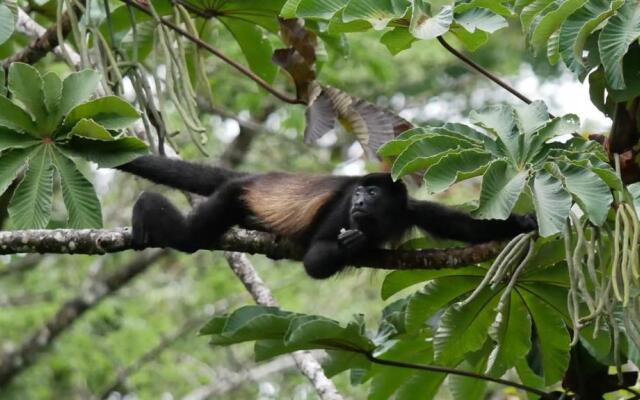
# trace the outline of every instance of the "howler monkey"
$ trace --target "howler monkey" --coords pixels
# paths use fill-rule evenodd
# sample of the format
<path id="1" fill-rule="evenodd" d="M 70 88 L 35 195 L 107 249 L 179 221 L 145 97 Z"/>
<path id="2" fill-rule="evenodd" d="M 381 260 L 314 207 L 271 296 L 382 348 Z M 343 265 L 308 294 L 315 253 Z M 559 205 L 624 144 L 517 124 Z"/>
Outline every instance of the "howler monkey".
<path id="1" fill-rule="evenodd" d="M 287 237 L 303 246 L 305 253 L 303 261 L 307 273 L 314 278 L 327 278 L 344 268 L 350 257 L 398 238 L 410 228 L 416 226 L 439 237 L 475 243 L 508 238 L 536 228 L 535 220 L 528 216 L 511 215 L 507 220 L 477 220 L 462 212 L 432 202 L 410 199 L 403 182 L 394 182 L 387 173 L 373 173 L 362 176 L 307 175 L 275 172 L 265 173 L 246 173 L 156 156 L 140 157 L 117 168 L 160 184 L 206 196 L 186 217 L 160 194 L 146 192 L 141 194 L 133 209 L 133 247 L 139 249 L 147 247 L 170 247 L 187 252 L 192 252 L 209 246 L 233 225 L 264 230 Z"/>

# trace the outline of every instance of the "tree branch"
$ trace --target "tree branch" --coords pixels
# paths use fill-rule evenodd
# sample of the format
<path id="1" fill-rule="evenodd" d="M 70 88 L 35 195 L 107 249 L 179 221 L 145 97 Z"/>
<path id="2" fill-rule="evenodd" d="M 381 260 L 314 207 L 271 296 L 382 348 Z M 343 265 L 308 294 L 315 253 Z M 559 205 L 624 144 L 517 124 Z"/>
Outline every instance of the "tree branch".
<path id="1" fill-rule="evenodd" d="M 58 24 L 60 24 L 62 36 L 66 36 L 71 30 L 71 19 L 68 10 L 62 16 L 58 23 L 50 27 L 27 47 L 21 51 L 6 59 L 3 63 L 3 68 L 8 69 L 12 62 L 23 62 L 29 64 L 33 64 L 55 49 L 59 45 L 57 33 Z M 72 11 L 79 17 L 82 13 L 82 8 L 84 8 L 85 0 L 80 0 L 75 2 Z M 23 16 L 18 13 L 19 21 L 26 21 L 26 17 L 30 19 L 25 13 Z M 32 29 L 35 25 L 29 25 Z M 24 24 L 20 26 L 26 26 Z"/>
<path id="2" fill-rule="evenodd" d="M 82 291 L 79 295 L 63 304 L 54 316 L 49 319 L 42 327 L 38 329 L 17 348 L 6 352 L 0 355 L 0 387 L 5 386 L 17 375 L 34 363 L 38 356 L 51 345 L 58 335 L 67 329 L 88 310 L 122 287 L 144 271 L 157 260 L 168 253 L 167 251 L 155 250 L 138 255 L 133 261 L 126 266 L 100 279 L 95 280 L 87 289 Z"/>
<path id="3" fill-rule="evenodd" d="M 94 230 L 90 229 L 78 230 L 65 229 L 47 230 L 0 231 L 0 254 L 31 253 L 76 254 L 103 254 L 123 251 L 131 249 L 131 234 L 129 228 L 116 228 L 112 229 Z M 380 249 L 371 251 L 365 256 L 351 260 L 350 264 L 357 268 L 365 267 L 377 269 L 398 270 L 437 269 L 459 267 L 494 259 L 504 246 L 504 242 L 489 242 L 458 248 L 415 250 L 392 250 Z M 303 256 L 303 249 L 288 240 L 281 239 L 269 233 L 234 228 L 228 231 L 219 242 L 212 246 L 209 250 L 221 250 L 264 255 L 274 260 L 287 259 L 301 261 Z"/>

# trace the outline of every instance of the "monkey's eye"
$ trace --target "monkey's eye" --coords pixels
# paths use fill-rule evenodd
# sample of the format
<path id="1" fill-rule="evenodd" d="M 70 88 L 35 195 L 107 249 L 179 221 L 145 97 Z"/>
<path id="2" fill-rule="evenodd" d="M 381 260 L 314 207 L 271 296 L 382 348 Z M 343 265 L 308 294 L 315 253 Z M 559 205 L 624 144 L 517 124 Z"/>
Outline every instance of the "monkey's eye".
<path id="1" fill-rule="evenodd" d="M 368 194 L 371 196 L 373 196 L 377 195 L 377 190 L 374 188 L 369 188 L 368 190 Z"/>

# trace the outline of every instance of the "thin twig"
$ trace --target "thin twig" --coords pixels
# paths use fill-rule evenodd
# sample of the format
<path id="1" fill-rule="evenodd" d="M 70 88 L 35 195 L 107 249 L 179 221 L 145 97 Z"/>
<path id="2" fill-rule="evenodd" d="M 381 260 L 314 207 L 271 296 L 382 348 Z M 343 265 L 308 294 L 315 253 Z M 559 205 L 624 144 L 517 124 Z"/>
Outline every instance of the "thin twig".
<path id="1" fill-rule="evenodd" d="M 517 388 L 537 395 L 544 399 L 552 400 L 553 398 L 550 394 L 542 390 L 513 381 L 493 377 L 474 372 L 459 370 L 452 368 L 427 364 L 417 364 L 398 361 L 386 360 L 378 358 L 367 352 L 351 350 L 350 351 L 358 352 L 364 355 L 370 361 L 376 364 L 409 369 L 443 373 L 467 377 L 497 383 L 503 385 Z"/>
<path id="2" fill-rule="evenodd" d="M 448 51 L 458 58 L 470 67 L 486 77 L 511 93 L 527 104 L 531 104 L 532 100 L 525 96 L 510 85 L 469 58 L 451 46 L 442 36 L 438 36 L 437 39 L 440 44 Z"/>

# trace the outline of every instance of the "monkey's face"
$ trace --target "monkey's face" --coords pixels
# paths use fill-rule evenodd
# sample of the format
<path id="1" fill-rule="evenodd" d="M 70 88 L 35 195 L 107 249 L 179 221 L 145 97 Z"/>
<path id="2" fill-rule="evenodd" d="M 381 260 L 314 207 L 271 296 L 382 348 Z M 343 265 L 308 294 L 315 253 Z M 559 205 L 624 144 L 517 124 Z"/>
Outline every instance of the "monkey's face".
<path id="1" fill-rule="evenodd" d="M 377 186 L 370 185 L 368 186 L 357 186 L 354 191 L 352 196 L 350 213 L 353 219 L 358 220 L 377 215 L 380 213 L 381 199 L 382 189 Z"/>

